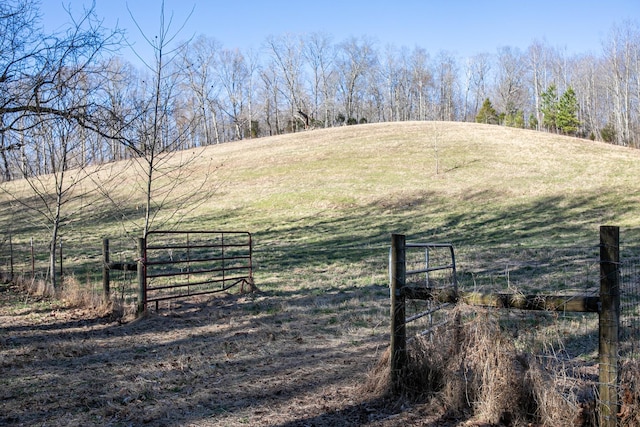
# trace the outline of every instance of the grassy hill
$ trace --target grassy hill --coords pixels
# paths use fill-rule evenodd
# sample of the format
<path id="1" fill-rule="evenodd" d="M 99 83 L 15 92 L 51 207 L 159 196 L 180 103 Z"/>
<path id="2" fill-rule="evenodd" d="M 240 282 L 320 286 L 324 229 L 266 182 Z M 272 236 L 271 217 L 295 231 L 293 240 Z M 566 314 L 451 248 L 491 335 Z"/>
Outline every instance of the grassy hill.
<path id="1" fill-rule="evenodd" d="M 462 288 L 535 292 L 583 293 L 598 284 L 598 226 L 620 225 L 624 257 L 640 254 L 640 151 L 545 133 L 480 124 L 415 122 L 360 125 L 237 142 L 175 154 L 168 162 L 191 160 L 157 220 L 179 229 L 242 230 L 253 232 L 256 294 L 177 302 L 139 323 L 97 316 L 95 312 L 9 292 L 0 291 L 0 358 L 7 369 L 0 392 L 0 423 L 75 425 L 134 424 L 209 425 L 377 425 L 387 427 L 414 425 L 460 425 L 447 411 L 459 403 L 478 424 L 497 423 L 505 409 L 492 398 L 522 395 L 514 383 L 538 379 L 535 413 L 549 425 L 572 425 L 590 395 L 597 354 L 597 316 L 509 311 L 461 307 L 470 322 L 466 351 L 450 352 L 464 359 L 442 359 L 455 371 L 438 394 L 444 404 L 419 402 L 405 406 L 381 396 L 375 384 L 384 384 L 384 356 L 389 342 L 388 255 L 391 233 L 405 233 L 409 242 L 452 242 L 455 246 Z M 65 209 L 85 208 L 64 225 L 65 267 L 79 285 L 99 289 L 101 238 L 111 237 L 112 261 L 134 256 L 135 237 L 139 236 L 143 202 L 136 162 L 108 165 L 95 174 L 116 204 L 94 195 L 71 201 Z M 25 245 L 31 237 L 46 242 L 46 228 L 34 213 L 15 206 L 7 194 L 33 199 L 23 180 L 3 185 L 8 192 L 0 193 L 0 230 L 12 232 L 13 243 Z M 467 373 L 509 373 L 479 387 L 489 392 L 469 402 Z M 445 333 L 435 335 L 433 345 L 445 352 L 458 343 Z M 194 192 L 207 196 L 190 207 L 180 206 L 179 198 Z M 407 305 L 407 314 L 425 309 L 415 301 Z M 527 370 L 512 361 L 532 360 Z M 538 373 L 537 354 L 548 373 Z M 429 327 L 425 316 L 415 328 Z M 506 359 L 498 370 L 491 362 Z M 203 190 L 200 185 L 212 170 Z"/>
<path id="2" fill-rule="evenodd" d="M 190 177 L 179 184 L 171 198 L 189 194 L 214 167 L 204 190 L 208 198 L 189 207 L 175 208 L 168 201 L 159 216 L 170 218 L 166 227 L 183 229 L 244 230 L 254 233 L 258 285 L 280 285 L 303 281 L 305 286 L 350 282 L 363 284 L 386 281 L 386 257 L 391 233 L 405 233 L 409 241 L 453 242 L 462 267 L 470 271 L 504 267 L 506 253 L 514 263 L 525 262 L 521 257 L 552 256 L 550 247 L 591 248 L 576 256 L 589 257 L 598 241 L 598 227 L 603 224 L 622 226 L 622 243 L 629 248 L 638 247 L 640 212 L 640 151 L 540 132 L 487 125 L 451 122 L 410 122 L 374 124 L 319 130 L 213 146 L 176 155 L 175 162 L 190 156 L 197 156 L 188 166 Z M 119 186 L 111 195 L 119 202 L 119 209 L 104 201 L 75 216 L 62 232 L 67 245 L 85 250 L 74 255 L 88 264 L 99 255 L 101 237 L 118 237 L 125 228 L 131 237 L 139 235 L 143 201 L 135 162 L 120 162 L 100 172 L 103 179 Z M 35 237 L 47 238 L 33 213 L 9 205 L 6 194 L 0 194 L 0 227 L 14 234 L 14 242 Z M 20 195 L 33 197 L 17 182 L 4 186 Z"/>

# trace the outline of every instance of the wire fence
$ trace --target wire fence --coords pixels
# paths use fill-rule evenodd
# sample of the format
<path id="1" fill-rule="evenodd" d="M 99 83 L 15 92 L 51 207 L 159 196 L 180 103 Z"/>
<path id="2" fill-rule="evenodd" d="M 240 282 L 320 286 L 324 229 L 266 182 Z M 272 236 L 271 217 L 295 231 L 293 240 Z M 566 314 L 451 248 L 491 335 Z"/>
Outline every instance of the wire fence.
<path id="1" fill-rule="evenodd" d="M 61 289 L 71 286 L 93 292 L 97 295 L 102 295 L 102 241 L 97 239 L 81 241 L 62 239 L 56 247 L 55 266 L 55 272 Z M 0 280 L 6 282 L 13 281 L 25 283 L 35 283 L 49 280 L 50 272 L 50 250 L 49 243 L 43 238 L 32 238 L 16 240 L 6 235 L 2 237 L 0 248 Z M 114 295 L 119 295 L 125 301 L 136 296 L 136 271 L 122 271 L 112 273 L 111 283 Z M 115 262 L 132 262 L 136 255 L 136 242 L 132 239 L 122 237 L 112 239 L 112 245 L 110 253 L 111 260 Z"/>
<path id="2" fill-rule="evenodd" d="M 569 293 L 598 296 L 599 274 L 598 245 L 587 247 L 547 247 L 485 248 L 481 250 L 471 247 L 456 248 L 458 286 L 461 290 L 514 292 L 518 293 L 549 292 Z M 638 246 L 627 246 L 622 249 L 621 258 L 620 356 L 626 359 L 640 359 L 640 259 Z M 16 240 L 4 234 L 0 241 L 0 279 L 6 282 L 15 278 L 26 280 L 47 280 L 49 273 L 49 243 L 44 238 L 35 238 Z M 62 286 L 73 282 L 86 289 L 93 289 L 99 295 L 102 278 L 102 242 L 96 239 L 83 242 L 63 241 L 57 246 L 56 271 Z M 407 317 L 434 310 L 416 323 L 414 332 L 418 334 L 444 321 L 445 317 L 436 310 L 441 303 L 430 301 L 412 301 L 408 306 Z M 123 301 L 136 298 L 136 271 L 113 271 L 111 278 L 113 295 Z M 137 252 L 135 239 L 123 237 L 112 237 L 110 247 L 110 261 L 115 262 L 130 262 L 135 259 Z M 445 270 L 416 275 L 410 280 L 429 280 L 432 287 L 446 287 L 451 281 L 450 272 Z M 416 269 L 425 264 L 425 251 L 418 250 L 408 254 L 407 268 Z M 448 251 L 431 251 L 431 265 L 444 264 L 451 261 Z M 375 248 L 375 252 L 384 253 L 388 248 Z"/>
<path id="3" fill-rule="evenodd" d="M 640 358 L 640 259 L 629 259 L 622 262 L 621 271 L 621 287 L 620 291 L 621 297 L 620 306 L 620 348 L 621 356 L 626 359 L 636 359 Z"/>
<path id="4" fill-rule="evenodd" d="M 598 297 L 600 289 L 599 245 L 584 247 L 565 247 L 513 248 L 507 251 L 502 248 L 487 248 L 483 251 L 473 251 L 468 248 L 456 249 L 458 264 L 457 286 L 461 291 L 484 292 L 499 292 L 511 294 L 536 294 L 540 293 Z M 636 360 L 640 358 L 640 260 L 637 256 L 637 247 L 627 247 L 621 251 L 622 262 L 620 268 L 620 308 L 619 327 L 620 341 L 619 352 L 622 360 Z M 512 310 L 504 313 L 505 322 L 520 322 L 525 325 L 540 321 L 542 317 L 546 317 L 546 323 L 555 323 L 559 345 L 564 347 L 560 350 L 552 347 L 551 352 L 562 351 L 568 353 L 597 351 L 597 317 L 582 313 L 522 313 Z M 406 317 L 415 321 L 407 324 L 407 337 L 427 334 L 434 328 L 449 321 L 447 310 L 438 310 L 451 306 L 432 300 L 408 300 L 406 306 Z M 430 287 L 445 288 L 453 284 L 450 270 L 426 274 L 409 276 L 406 283 L 410 286 L 429 281 Z M 425 267 L 425 251 L 411 251 L 406 252 L 407 271 Z M 450 262 L 448 252 L 432 252 L 431 260 L 434 264 Z M 571 338 L 561 344 L 561 336 L 569 337 L 582 336 L 581 341 Z M 591 350 L 586 342 L 593 343 Z M 539 320 L 532 320 L 532 316 L 537 316 Z"/>

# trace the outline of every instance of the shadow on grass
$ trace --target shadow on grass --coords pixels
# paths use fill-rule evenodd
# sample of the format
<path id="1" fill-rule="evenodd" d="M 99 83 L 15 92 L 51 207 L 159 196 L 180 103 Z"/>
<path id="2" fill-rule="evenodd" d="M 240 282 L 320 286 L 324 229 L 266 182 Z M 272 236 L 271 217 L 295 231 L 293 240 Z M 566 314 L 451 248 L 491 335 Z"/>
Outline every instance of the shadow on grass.
<path id="1" fill-rule="evenodd" d="M 403 232 L 410 241 L 450 242 L 472 257 L 509 255 L 513 247 L 582 246 L 591 251 L 598 245 L 598 225 L 615 222 L 619 213 L 637 208 L 632 202 L 607 199 L 598 195 L 544 197 L 525 203 L 503 201 L 501 194 L 472 193 L 463 201 L 449 200 L 435 193 L 425 192 L 395 201 L 379 200 L 366 206 L 325 212 L 253 231 L 257 278 L 268 278 L 270 284 L 259 301 L 241 297 L 213 298 L 209 306 L 177 303 L 171 312 L 122 326 L 99 319 L 75 319 L 0 327 L 6 372 L 2 379 L 4 423 L 60 420 L 68 413 L 84 413 L 108 422 L 148 422 L 177 416 L 181 423 L 241 412 L 247 416 L 271 405 L 285 412 L 296 397 L 312 395 L 345 379 L 364 375 L 372 359 L 372 350 L 387 343 L 387 331 L 360 325 L 352 338 L 346 329 L 353 318 L 370 319 L 370 303 L 384 307 L 390 234 Z M 382 408 L 382 401 L 366 400 L 335 410 L 329 405 L 325 412 L 299 415 L 295 420 L 280 422 L 280 426 L 319 425 L 348 417 L 356 423 L 371 419 L 370 407 Z M 524 276 L 530 273 L 528 265 L 515 266 L 511 273 Z M 87 259 L 82 267 L 87 271 L 100 270 L 99 264 Z M 232 224 L 232 212 L 211 219 Z M 348 316 L 337 308 L 359 299 L 358 303 L 350 305 Z M 70 389 L 72 394 L 68 399 L 59 399 Z"/>
<path id="2" fill-rule="evenodd" d="M 618 217 L 637 208 L 630 200 L 615 200 L 599 194 L 543 197 L 522 203 L 506 198 L 503 194 L 481 191 L 469 194 L 462 200 L 449 199 L 435 192 L 424 191 L 417 194 L 406 194 L 394 200 L 380 199 L 363 206 L 345 207 L 321 211 L 311 216 L 299 217 L 286 217 L 280 222 L 273 218 L 264 226 L 245 222 L 251 217 L 249 208 L 217 213 L 198 222 L 184 223 L 184 229 L 207 229 L 212 224 L 228 224 L 222 228 L 248 231 L 253 234 L 256 270 L 258 274 L 269 275 L 288 281 L 302 270 L 324 268 L 339 265 L 359 265 L 362 270 L 370 270 L 376 274 L 385 270 L 391 233 L 406 234 L 409 242 L 449 242 L 455 245 L 456 251 L 475 259 L 489 255 L 500 256 L 499 252 L 508 254 L 513 248 L 524 247 L 552 248 L 566 246 L 581 247 L 594 249 L 598 243 L 598 227 L 606 223 L 615 224 Z M 101 237 L 76 243 L 73 239 L 65 240 L 65 267 L 82 282 L 86 278 L 94 279 L 100 270 Z M 117 229 L 119 212 L 105 212 L 100 213 L 103 229 Z M 637 231 L 623 230 L 623 239 L 631 241 L 640 237 Z M 135 250 L 135 242 L 127 242 L 127 250 Z M 82 217 L 79 223 L 91 224 L 92 219 Z M 131 215 L 135 214 L 135 205 L 126 210 Z M 16 231 L 29 233 L 32 228 Z"/>
<path id="3" fill-rule="evenodd" d="M 340 306 L 354 297 L 352 292 L 336 293 L 326 300 L 320 295 L 302 295 L 291 292 L 274 296 L 267 293 L 256 297 L 224 296 L 199 303 L 177 302 L 170 310 L 124 325 L 102 319 L 81 319 L 48 317 L 40 324 L 33 325 L 25 318 L 25 323 L 0 326 L 3 366 L 1 410 L 4 424 L 62 420 L 67 415 L 88 413 L 95 419 L 112 422 L 145 422 L 178 419 L 180 423 L 244 412 L 259 411 L 254 408 L 288 404 L 301 396 L 315 395 L 341 381 L 351 381 L 364 374 L 376 348 L 383 343 L 380 334 L 359 333 L 348 339 L 343 322 L 334 320 L 342 314 Z M 358 316 L 357 310 L 368 313 L 371 306 L 365 304 L 349 308 L 348 319 Z M 47 375 L 35 375 L 36 370 Z"/>
<path id="4" fill-rule="evenodd" d="M 515 257 L 509 272 L 513 280 L 525 280 L 544 268 L 548 272 L 553 269 L 562 270 L 567 263 L 594 260 L 598 253 L 599 226 L 614 221 L 618 213 L 637 208 L 630 202 L 606 201 L 598 196 L 546 197 L 524 204 L 513 204 L 485 210 L 481 205 L 473 205 L 473 211 L 461 213 L 452 208 L 452 201 L 440 199 L 429 193 L 404 200 L 393 206 L 379 202 L 352 211 L 334 212 L 303 219 L 283 225 L 273 230 L 257 230 L 254 234 L 256 262 L 258 273 L 272 274 L 286 282 L 299 279 L 295 275 L 340 266 L 348 266 L 360 271 L 370 271 L 379 284 L 385 284 L 391 233 L 406 234 L 408 242 L 449 242 L 454 244 L 460 265 L 459 272 L 464 275 L 465 265 L 473 272 L 483 274 L 503 274 L 511 256 Z M 623 230 L 623 239 L 630 241 L 638 237 L 638 230 Z"/>

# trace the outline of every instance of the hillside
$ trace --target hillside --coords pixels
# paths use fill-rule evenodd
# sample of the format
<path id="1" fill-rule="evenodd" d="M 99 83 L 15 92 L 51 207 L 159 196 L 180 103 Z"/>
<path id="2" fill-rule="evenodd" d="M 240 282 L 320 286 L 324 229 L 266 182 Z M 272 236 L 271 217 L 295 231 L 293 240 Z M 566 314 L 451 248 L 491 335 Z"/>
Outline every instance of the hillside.
<path id="1" fill-rule="evenodd" d="M 0 285 L 0 358 L 6 373 L 0 381 L 0 424 L 110 425 L 297 426 L 368 425 L 382 427 L 421 425 L 483 425 L 502 416 L 500 409 L 482 412 L 494 402 L 478 402 L 453 418 L 446 405 L 418 399 L 402 405 L 380 393 L 389 338 L 388 256 L 391 233 L 403 233 L 413 242 L 454 242 L 461 287 L 515 292 L 584 293 L 598 284 L 598 227 L 603 224 L 620 225 L 624 255 L 639 253 L 640 151 L 544 133 L 478 124 L 416 122 L 362 125 L 230 143 L 173 155 L 167 162 L 180 163 L 192 158 L 171 198 L 164 202 L 168 228 L 247 231 L 253 232 L 256 294 L 231 293 L 168 303 L 145 319 L 134 321 L 119 311 L 105 315 L 96 309 L 71 307 L 58 301 L 13 292 L 8 285 Z M 582 314 L 522 313 L 474 307 L 466 313 L 471 337 L 484 341 L 483 351 L 460 356 L 480 364 L 467 368 L 487 372 L 482 363 L 498 359 L 519 379 L 540 375 L 538 387 L 549 398 L 534 411 L 551 425 L 570 425 L 589 402 L 597 349 L 597 317 Z M 96 172 L 117 204 L 87 197 L 71 201 L 65 208 L 86 207 L 64 226 L 66 290 L 81 288 L 99 295 L 101 238 L 111 237 L 112 260 L 130 259 L 143 204 L 136 162 L 122 162 Z M 6 191 L 0 195 L 0 227 L 11 231 L 14 244 L 25 246 L 33 236 L 46 242 L 46 228 L 38 223 L 37 216 L 9 202 Z M 115 300 L 131 303 L 127 293 L 135 294 L 133 275 L 111 275 Z M 513 372 L 513 362 L 540 355 L 546 371 Z M 195 192 L 206 197 L 190 208 L 177 206 L 179 197 Z M 486 388 L 512 395 L 519 393 L 499 377 Z M 4 184 L 11 194 L 30 197 L 23 181 Z M 445 333 L 434 338 L 445 351 L 450 344 Z M 425 304 L 412 302 L 406 314 L 424 310 Z M 467 371 L 457 373 L 457 384 L 468 385 Z M 464 405 L 469 397 L 453 394 L 448 397 Z M 412 329 L 429 327 L 426 316 Z M 204 189 L 201 180 L 212 171 Z M 477 341 L 467 343 L 473 353 Z"/>
<path id="2" fill-rule="evenodd" d="M 244 226 L 270 241 L 304 245 L 312 243 L 327 250 L 344 246 L 362 247 L 368 245 L 387 246 L 390 233 L 403 233 L 415 241 L 452 241 L 463 250 L 486 251 L 493 247 L 591 246 L 597 242 L 597 229 L 602 223 L 622 226 L 623 242 L 637 247 L 638 207 L 640 188 L 639 151 L 605 144 L 531 131 L 476 124 L 448 123 L 395 123 L 332 129 L 217 147 L 211 151 L 225 160 L 226 173 L 234 177 L 219 198 L 207 208 L 209 213 L 231 209 L 250 221 L 236 225 L 233 218 L 226 219 L 225 227 Z"/>
<path id="3" fill-rule="evenodd" d="M 629 247 L 638 247 L 640 184 L 640 151 L 607 144 L 539 132 L 480 124 L 445 122 L 409 122 L 362 125 L 318 130 L 212 146 L 175 155 L 173 162 L 195 157 L 188 165 L 188 175 L 170 197 L 187 195 L 200 186 L 206 173 L 211 173 L 204 188 L 197 193 L 208 195 L 205 200 L 177 209 L 168 201 L 159 216 L 158 225 L 164 212 L 170 221 L 163 228 L 230 230 L 246 230 L 255 234 L 259 281 L 271 283 L 287 279 L 291 267 L 306 269 L 311 265 L 345 267 L 345 262 L 366 270 L 375 266 L 376 271 L 367 273 L 367 277 L 384 277 L 384 260 L 391 233 L 403 233 L 413 241 L 451 241 L 477 263 L 479 252 L 490 258 L 494 248 L 540 248 L 548 245 L 593 247 L 600 224 L 621 225 L 623 242 Z M 125 229 L 133 238 L 139 234 L 142 215 L 141 177 L 134 162 L 122 162 L 102 171 L 100 176 L 112 186 L 111 195 L 120 205 L 116 210 L 111 202 L 100 201 L 74 217 L 62 232 L 66 243 L 72 247 L 81 234 L 85 240 L 79 247 L 93 247 L 98 257 L 101 237 L 118 237 Z M 35 235 L 46 241 L 45 227 L 33 229 L 38 217 L 34 213 L 8 205 L 5 193 L 0 226 L 5 230 L 13 229 L 14 241 L 26 240 Z M 7 189 L 32 197 L 18 182 L 8 184 Z"/>
<path id="4" fill-rule="evenodd" d="M 438 217 L 467 213 L 469 218 L 490 215 L 483 207 L 507 212 L 541 205 L 553 209 L 552 200 L 558 200 L 557 208 L 569 207 L 568 212 L 553 220 L 574 216 L 569 210 L 583 204 L 585 216 L 615 222 L 623 226 L 633 225 L 635 215 L 623 204 L 637 202 L 638 174 L 635 166 L 640 156 L 638 151 L 605 144 L 525 130 L 478 124 L 414 122 L 410 123 L 374 124 L 314 131 L 211 147 L 202 153 L 223 163 L 219 175 L 223 185 L 208 210 L 243 209 L 286 220 L 298 220 L 304 217 L 366 209 L 384 215 L 414 212 L 422 220 L 426 211 L 435 208 Z M 439 217 L 419 227 L 414 230 L 427 228 L 440 233 Z M 587 227 L 587 217 L 579 221 Z M 522 229 L 516 222 L 511 228 Z M 412 226 L 406 223 L 401 229 Z"/>

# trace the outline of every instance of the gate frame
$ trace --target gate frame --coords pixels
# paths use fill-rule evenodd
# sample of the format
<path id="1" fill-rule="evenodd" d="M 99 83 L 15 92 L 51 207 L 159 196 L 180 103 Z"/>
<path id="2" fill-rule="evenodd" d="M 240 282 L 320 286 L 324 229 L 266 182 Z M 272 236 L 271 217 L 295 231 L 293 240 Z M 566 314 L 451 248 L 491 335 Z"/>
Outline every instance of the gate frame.
<path id="1" fill-rule="evenodd" d="M 241 283 L 244 292 L 244 285 L 248 285 L 251 291 L 255 290 L 253 275 L 253 241 L 251 233 L 246 231 L 190 230 L 181 231 L 177 230 L 163 231 L 150 231 L 147 235 L 158 234 L 168 235 L 173 234 L 179 235 L 200 234 L 213 234 L 221 236 L 221 243 L 209 246 L 205 245 L 198 245 L 199 248 L 208 247 L 222 249 L 222 256 L 214 259 L 201 261 L 223 261 L 223 267 L 209 270 L 206 272 L 221 272 L 223 278 L 205 281 L 199 284 L 223 282 L 223 287 L 216 289 L 172 296 L 149 300 L 148 296 L 147 269 L 149 265 L 177 264 L 173 261 L 167 262 L 162 261 L 150 263 L 146 252 L 150 249 L 170 249 L 176 247 L 166 246 L 148 246 L 147 238 L 139 238 L 137 244 L 137 256 L 134 263 L 109 262 L 109 239 L 103 239 L 103 298 L 105 303 L 109 301 L 110 295 L 110 270 L 137 271 L 137 309 L 136 313 L 138 317 L 146 314 L 148 302 L 156 302 L 156 310 L 160 300 L 176 299 L 191 296 L 223 292 Z M 243 246 L 248 248 L 248 255 L 225 257 L 223 248 Z M 224 235 L 246 235 L 248 240 L 246 245 L 230 244 L 225 246 Z M 248 263 L 246 266 L 225 268 L 224 261 L 246 259 Z M 229 278 L 224 276 L 228 270 L 246 269 L 248 274 Z M 166 277 L 177 276 L 183 273 L 164 273 L 160 276 Z M 161 288 L 174 288 L 186 286 L 181 284 L 173 286 L 169 285 Z M 230 286 L 225 285 L 225 281 L 235 281 Z M 187 249 L 192 247 L 187 244 Z M 196 262 L 200 260 L 190 260 Z"/>

